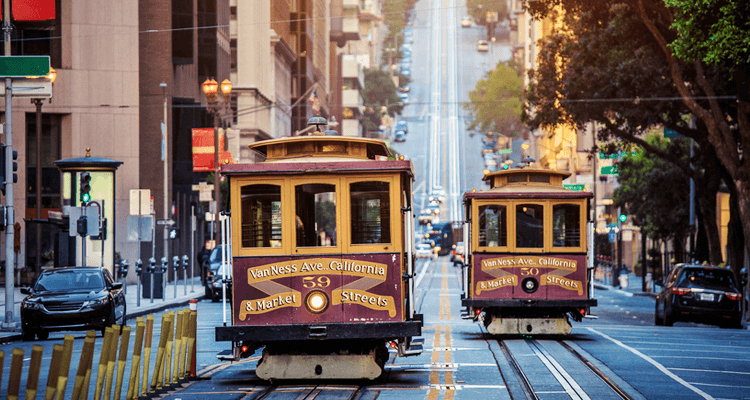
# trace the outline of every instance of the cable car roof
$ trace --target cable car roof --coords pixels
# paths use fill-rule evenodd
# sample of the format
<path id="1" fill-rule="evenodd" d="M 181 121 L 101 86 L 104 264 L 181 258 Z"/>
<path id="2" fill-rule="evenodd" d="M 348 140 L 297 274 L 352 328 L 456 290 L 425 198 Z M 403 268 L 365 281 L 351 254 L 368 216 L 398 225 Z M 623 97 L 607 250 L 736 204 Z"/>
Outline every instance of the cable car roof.
<path id="1" fill-rule="evenodd" d="M 386 160 L 393 157 L 385 142 L 375 139 L 357 137 L 335 136 L 319 136 L 305 136 L 289 137 L 260 141 L 249 145 L 250 149 L 257 151 L 267 158 L 264 162 L 285 161 L 291 161 L 306 157 L 318 157 L 352 159 Z"/>
<path id="2" fill-rule="evenodd" d="M 592 193 L 566 189 L 563 185 L 563 180 L 571 176 L 570 172 L 529 167 L 501 170 L 485 174 L 483 180 L 490 184 L 490 189 L 466 193 L 465 197 L 475 198 L 496 197 L 529 197 L 540 196 L 553 198 L 558 197 L 576 198 L 593 197 Z"/>

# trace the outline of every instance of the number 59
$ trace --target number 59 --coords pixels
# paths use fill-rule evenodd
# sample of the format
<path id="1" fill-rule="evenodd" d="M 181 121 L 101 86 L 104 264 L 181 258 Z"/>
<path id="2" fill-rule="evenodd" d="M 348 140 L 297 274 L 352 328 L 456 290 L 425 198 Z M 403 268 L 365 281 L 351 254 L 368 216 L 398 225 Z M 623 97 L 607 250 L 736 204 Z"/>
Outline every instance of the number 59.
<path id="1" fill-rule="evenodd" d="M 326 276 L 321 276 L 316 279 L 313 277 L 303 277 L 302 279 L 303 283 L 303 287 L 308 288 L 318 287 L 325 288 L 331 285 L 330 279 Z"/>

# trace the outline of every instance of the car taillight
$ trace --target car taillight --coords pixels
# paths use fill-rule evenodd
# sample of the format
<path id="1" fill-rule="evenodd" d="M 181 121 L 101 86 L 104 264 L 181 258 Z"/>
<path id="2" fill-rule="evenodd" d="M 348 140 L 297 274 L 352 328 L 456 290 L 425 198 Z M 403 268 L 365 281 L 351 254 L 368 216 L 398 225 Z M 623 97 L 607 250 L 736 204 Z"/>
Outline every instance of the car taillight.
<path id="1" fill-rule="evenodd" d="M 670 289 L 672 294 L 681 295 L 685 295 L 691 292 L 691 289 L 687 288 L 683 288 L 675 287 Z"/>
<path id="2" fill-rule="evenodd" d="M 729 292 L 725 292 L 724 294 L 728 299 L 733 300 L 735 301 L 740 299 L 741 298 L 741 294 L 739 293 Z"/>

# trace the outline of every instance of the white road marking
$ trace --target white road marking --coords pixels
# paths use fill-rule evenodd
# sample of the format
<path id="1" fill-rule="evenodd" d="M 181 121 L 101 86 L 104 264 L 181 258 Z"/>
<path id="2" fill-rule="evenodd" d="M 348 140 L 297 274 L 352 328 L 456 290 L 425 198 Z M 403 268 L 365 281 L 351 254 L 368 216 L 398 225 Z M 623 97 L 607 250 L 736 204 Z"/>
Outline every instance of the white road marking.
<path id="1" fill-rule="evenodd" d="M 588 330 L 601 336 L 626 349 L 650 363 L 665 374 L 687 388 L 693 391 L 705 399 L 709 399 L 713 400 L 715 398 L 710 395 L 697 388 L 670 371 L 665 367 L 650 357 L 631 347 L 607 335 L 592 328 L 587 328 Z"/>

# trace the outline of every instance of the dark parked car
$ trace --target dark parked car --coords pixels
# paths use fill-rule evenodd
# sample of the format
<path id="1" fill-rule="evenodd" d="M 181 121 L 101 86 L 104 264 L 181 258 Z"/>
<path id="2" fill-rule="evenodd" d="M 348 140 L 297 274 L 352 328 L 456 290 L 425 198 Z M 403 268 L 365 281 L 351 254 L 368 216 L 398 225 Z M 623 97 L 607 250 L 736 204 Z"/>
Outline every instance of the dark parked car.
<path id="1" fill-rule="evenodd" d="M 32 287 L 21 288 L 21 293 L 29 295 L 21 301 L 21 323 L 24 340 L 33 340 L 35 336 L 44 341 L 51 331 L 100 329 L 103 334 L 106 327 L 116 324 L 124 324 L 126 315 L 126 302 L 121 283 L 114 281 L 108 270 L 100 267 L 62 267 L 44 270 L 39 276 Z"/>
<path id="2" fill-rule="evenodd" d="M 208 258 L 208 268 L 206 273 L 205 296 L 208 299 L 217 300 L 221 300 L 221 276 L 217 274 L 222 263 L 222 258 L 221 251 L 225 245 L 220 245 L 211 250 L 210 256 Z M 231 263 L 231 260 L 226 260 L 227 263 Z M 218 290 L 216 284 L 218 278 Z M 230 249 L 230 258 L 231 256 L 231 247 Z M 231 273 L 231 268 L 228 272 Z"/>
<path id="3" fill-rule="evenodd" d="M 702 265 L 677 264 L 668 277 L 656 299 L 655 310 L 655 324 L 671 326 L 677 321 L 686 321 L 717 324 L 726 327 L 741 327 L 741 294 L 733 271 L 726 268 Z"/>
<path id="4" fill-rule="evenodd" d="M 222 282 L 225 273 L 228 280 L 226 287 L 226 296 L 228 301 L 231 301 L 231 287 L 232 269 L 231 264 L 228 263 L 223 266 L 219 266 L 214 272 L 211 277 L 211 295 L 210 297 L 212 301 L 222 301 Z"/>

